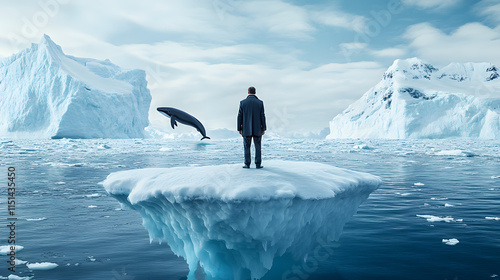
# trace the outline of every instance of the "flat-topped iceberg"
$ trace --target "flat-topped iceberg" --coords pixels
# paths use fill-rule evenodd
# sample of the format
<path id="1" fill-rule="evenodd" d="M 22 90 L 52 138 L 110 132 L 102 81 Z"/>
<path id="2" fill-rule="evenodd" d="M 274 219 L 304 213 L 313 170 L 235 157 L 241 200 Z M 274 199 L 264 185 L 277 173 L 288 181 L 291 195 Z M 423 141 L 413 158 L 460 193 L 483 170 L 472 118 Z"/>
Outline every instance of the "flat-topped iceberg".
<path id="1" fill-rule="evenodd" d="M 244 169 L 238 164 L 197 167 L 154 168 L 123 171 L 110 174 L 102 183 L 108 193 L 125 205 L 139 212 L 143 219 L 143 224 L 152 239 L 166 240 L 173 252 L 187 260 L 190 270 L 189 279 L 194 279 L 194 273 L 199 265 L 204 269 L 207 279 L 260 279 L 271 269 L 276 258 L 303 262 L 315 249 L 339 238 L 344 225 L 357 210 L 358 206 L 381 184 L 380 177 L 313 162 L 274 161 L 266 161 L 264 170 Z"/>

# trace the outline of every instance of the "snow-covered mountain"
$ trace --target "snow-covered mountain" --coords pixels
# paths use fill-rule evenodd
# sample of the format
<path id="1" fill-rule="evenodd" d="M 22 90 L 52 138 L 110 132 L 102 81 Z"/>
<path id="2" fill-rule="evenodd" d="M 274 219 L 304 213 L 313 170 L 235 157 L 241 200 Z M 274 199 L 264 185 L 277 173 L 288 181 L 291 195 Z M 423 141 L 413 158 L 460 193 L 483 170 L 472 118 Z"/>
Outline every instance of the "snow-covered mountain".
<path id="1" fill-rule="evenodd" d="M 108 60 L 102 61 L 65 55 L 60 47 L 53 42 L 49 36 L 45 35 L 39 44 L 32 44 L 31 47 L 0 61 L 0 136 L 8 137 L 67 138 L 133 138 L 144 137 L 144 128 L 149 124 L 148 117 L 151 96 L 147 86 L 146 75 L 143 70 L 123 70 Z"/>
<path id="2" fill-rule="evenodd" d="M 330 122 L 330 133 L 326 139 L 339 138 L 391 138 L 395 139 L 416 138 L 432 138 L 465 137 L 493 139 L 500 139 L 500 77 L 498 68 L 488 63 L 453 63 L 440 70 L 428 63 L 416 58 L 397 60 L 386 71 L 382 80 Z"/>

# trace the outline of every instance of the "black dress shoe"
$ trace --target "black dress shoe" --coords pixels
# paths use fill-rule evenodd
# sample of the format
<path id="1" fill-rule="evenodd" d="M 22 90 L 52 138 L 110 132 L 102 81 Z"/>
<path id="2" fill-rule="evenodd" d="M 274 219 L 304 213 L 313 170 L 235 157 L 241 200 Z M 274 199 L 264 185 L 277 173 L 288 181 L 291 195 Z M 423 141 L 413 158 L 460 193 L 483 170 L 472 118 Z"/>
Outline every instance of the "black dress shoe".
<path id="1" fill-rule="evenodd" d="M 263 166 L 261 165 L 256 165 L 256 168 L 259 169 L 263 168 Z"/>
<path id="2" fill-rule="evenodd" d="M 242 168 L 246 168 L 247 169 L 251 167 L 249 165 L 245 165 L 243 166 L 242 167 Z"/>

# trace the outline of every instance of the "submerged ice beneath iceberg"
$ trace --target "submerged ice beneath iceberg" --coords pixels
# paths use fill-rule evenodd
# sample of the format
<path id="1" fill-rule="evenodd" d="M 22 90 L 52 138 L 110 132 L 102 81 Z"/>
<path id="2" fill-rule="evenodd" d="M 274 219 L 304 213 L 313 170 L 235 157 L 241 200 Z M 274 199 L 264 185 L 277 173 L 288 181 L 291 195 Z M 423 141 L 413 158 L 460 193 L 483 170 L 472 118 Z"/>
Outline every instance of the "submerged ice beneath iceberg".
<path id="1" fill-rule="evenodd" d="M 266 161 L 265 169 L 242 169 L 240 164 L 197 167 L 154 168 L 123 171 L 110 174 L 102 183 L 108 193 L 124 204 L 140 213 L 151 238 L 166 241 L 173 252 L 187 261 L 190 270 L 189 279 L 194 279 L 194 273 L 199 264 L 205 272 L 208 279 L 261 279 L 273 266 L 274 259 L 281 258 L 303 262 L 314 249 L 339 238 L 344 225 L 357 210 L 358 206 L 381 184 L 380 177 L 313 162 Z"/>

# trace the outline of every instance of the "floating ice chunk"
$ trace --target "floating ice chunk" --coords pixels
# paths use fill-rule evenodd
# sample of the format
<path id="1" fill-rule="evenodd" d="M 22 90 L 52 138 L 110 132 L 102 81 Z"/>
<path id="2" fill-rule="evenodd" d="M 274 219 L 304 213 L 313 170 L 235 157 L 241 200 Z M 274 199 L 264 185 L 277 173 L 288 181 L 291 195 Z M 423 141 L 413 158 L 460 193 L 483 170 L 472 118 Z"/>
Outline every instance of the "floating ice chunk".
<path id="1" fill-rule="evenodd" d="M 25 220 L 27 221 L 42 221 L 47 219 L 46 217 L 42 217 L 40 218 L 29 218 Z"/>
<path id="2" fill-rule="evenodd" d="M 458 221 L 462 221 L 462 219 L 456 220 L 453 218 L 449 216 L 445 217 L 439 217 L 431 215 L 418 215 L 418 214 L 415 216 L 427 219 L 428 222 L 439 222 L 443 221 L 449 223 L 449 222 Z"/>
<path id="3" fill-rule="evenodd" d="M 96 208 L 99 206 L 93 205 L 89 205 L 88 208 Z"/>
<path id="4" fill-rule="evenodd" d="M 56 185 L 63 185 L 67 183 L 65 182 L 62 181 L 54 183 Z"/>
<path id="5" fill-rule="evenodd" d="M 0 246 L 0 255 L 6 255 L 11 252 L 11 247 L 14 247 L 14 251 L 17 252 L 23 249 L 25 247 L 18 245 L 7 245 L 3 246 Z"/>
<path id="6" fill-rule="evenodd" d="M 408 196 L 412 194 L 410 193 L 401 193 L 397 192 L 394 194 L 401 196 Z"/>
<path id="7" fill-rule="evenodd" d="M 414 186 L 423 186 L 426 184 L 419 182 L 415 183 L 414 182 Z"/>
<path id="8" fill-rule="evenodd" d="M 485 217 L 485 219 L 490 220 L 494 220 L 499 221 L 500 219 L 499 217 Z"/>
<path id="9" fill-rule="evenodd" d="M 459 243 L 459 240 L 455 238 L 451 238 L 453 239 L 442 239 L 442 242 L 446 244 L 446 245 L 450 245 L 453 246 Z"/>
<path id="10" fill-rule="evenodd" d="M 373 148 L 369 146 L 364 144 L 359 144 L 361 145 L 356 145 L 352 148 L 354 149 L 361 150 L 369 150 L 373 149 Z"/>
<path id="11" fill-rule="evenodd" d="M 491 176 L 491 179 L 499 179 L 500 177 L 500 176 Z"/>
<path id="12" fill-rule="evenodd" d="M 101 195 L 97 193 L 92 194 L 86 195 L 86 197 L 90 198 L 94 197 L 98 197 Z"/>
<path id="13" fill-rule="evenodd" d="M 438 200 L 436 201 L 444 200 L 448 200 L 448 198 L 439 198 L 431 197 L 431 200 Z"/>
<path id="14" fill-rule="evenodd" d="M 174 254 L 184 257 L 189 265 L 191 280 L 199 264 L 209 277 L 220 279 L 260 279 L 271 269 L 275 258 L 282 256 L 295 261 L 301 261 L 315 249 L 339 238 L 344 225 L 356 211 L 358 207 L 381 183 L 379 177 L 313 162 L 276 161 L 266 161 L 264 170 L 242 169 L 240 164 L 197 167 L 184 167 L 132 170 L 113 173 L 102 183 L 107 191 L 123 204 L 139 212 L 143 218 L 143 225 L 149 232 L 151 240 L 166 240 Z"/>
<path id="15" fill-rule="evenodd" d="M 16 259 L 15 262 L 16 265 L 20 265 L 28 263 L 26 262 L 28 261 L 19 260 L 21 259 Z"/>
<path id="16" fill-rule="evenodd" d="M 94 262 L 97 260 L 93 257 L 95 256 L 88 256 L 89 261 Z"/>
<path id="17" fill-rule="evenodd" d="M 26 266 L 31 270 L 48 270 L 56 268 L 58 265 L 59 264 L 48 262 L 44 262 L 38 263 L 38 262 L 36 263 L 27 263 Z"/>
<path id="18" fill-rule="evenodd" d="M 29 280 L 33 278 L 33 276 L 27 276 L 23 277 L 12 274 L 7 277 L 1 277 L 0 275 L 0 279 L 15 280 Z"/>
<path id="19" fill-rule="evenodd" d="M 454 205 L 447 203 L 445 203 L 444 207 L 454 207 Z"/>
<path id="20" fill-rule="evenodd" d="M 447 156 L 459 156 L 472 157 L 477 156 L 477 155 L 471 152 L 460 150 L 444 150 L 437 152 L 436 155 Z"/>
<path id="21" fill-rule="evenodd" d="M 98 146 L 97 145 L 97 149 L 105 150 L 106 149 L 111 149 L 111 147 L 105 144 L 102 144 Z"/>
<path id="22" fill-rule="evenodd" d="M 162 149 L 161 147 L 159 151 L 171 151 L 174 149 L 170 147 L 162 147 Z"/>

